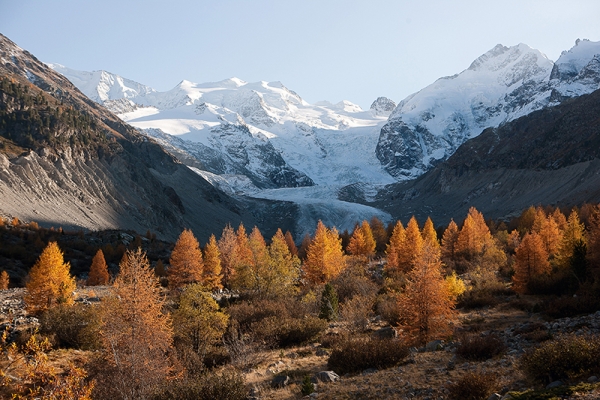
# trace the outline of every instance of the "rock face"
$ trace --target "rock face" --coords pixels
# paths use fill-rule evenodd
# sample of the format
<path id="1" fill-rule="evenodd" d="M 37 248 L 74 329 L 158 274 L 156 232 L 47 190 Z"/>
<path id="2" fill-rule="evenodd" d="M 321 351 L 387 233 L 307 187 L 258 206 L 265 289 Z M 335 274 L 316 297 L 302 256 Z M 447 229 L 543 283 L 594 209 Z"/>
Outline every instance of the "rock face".
<path id="1" fill-rule="evenodd" d="M 474 61 L 468 69 L 456 75 L 439 79 L 431 85 L 403 100 L 390 116 L 387 124 L 383 126 L 376 150 L 377 157 L 388 172 L 400 180 L 414 179 L 454 153 L 462 143 L 478 135 L 487 127 L 496 127 L 540 109 L 558 104 L 566 99 L 594 91 L 600 87 L 600 42 L 578 41 L 575 47 L 563 53 L 556 64 L 549 60 L 540 52 L 522 44 L 511 47 L 498 45 Z"/>
<path id="2" fill-rule="evenodd" d="M 166 152 L 154 141 L 149 139 L 85 96 L 66 79 L 0 34 L 0 77 L 4 83 L 0 95 L 0 110 L 3 122 L 0 127 L 0 215 L 16 216 L 25 221 L 33 220 L 47 226 L 82 229 L 122 228 L 144 232 L 149 229 L 163 238 L 175 239 L 184 227 L 190 227 L 203 242 L 212 233 L 218 234 L 227 223 L 236 224 L 243 221 L 250 226 L 256 224 L 269 231 L 278 225 L 289 226 L 289 222 L 279 220 L 270 226 L 273 217 L 263 218 L 263 212 L 290 217 L 294 209 L 280 203 L 254 200 L 252 215 L 245 208 L 250 203 L 243 203 L 221 192 Z"/>
<path id="3" fill-rule="evenodd" d="M 568 207 L 586 202 L 600 202 L 600 90 L 593 93 L 568 100 L 557 106 L 545 108 L 496 128 L 486 129 L 481 135 L 464 143 L 450 158 L 416 180 L 390 185 L 377 196 L 377 201 L 373 205 L 390 211 L 394 217 L 405 220 L 414 214 L 422 221 L 430 215 L 437 224 L 447 224 L 451 217 L 462 221 L 470 206 L 474 206 L 490 219 L 515 216 L 529 206 L 538 204 Z M 360 196 L 355 188 L 349 188 L 346 195 Z"/>
<path id="4" fill-rule="evenodd" d="M 396 103 L 389 99 L 385 97 L 379 97 L 371 104 L 370 109 L 375 115 L 382 116 L 389 116 L 396 107 Z"/>

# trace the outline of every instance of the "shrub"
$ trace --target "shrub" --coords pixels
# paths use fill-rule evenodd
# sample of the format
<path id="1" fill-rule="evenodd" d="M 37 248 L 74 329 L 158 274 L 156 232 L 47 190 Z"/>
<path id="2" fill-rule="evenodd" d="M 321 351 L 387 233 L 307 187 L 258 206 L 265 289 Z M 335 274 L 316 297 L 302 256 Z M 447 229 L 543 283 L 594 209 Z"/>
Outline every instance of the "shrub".
<path id="1" fill-rule="evenodd" d="M 357 295 L 345 302 L 341 307 L 341 315 L 343 319 L 349 323 L 351 328 L 360 331 L 364 331 L 367 327 L 369 321 L 369 317 L 372 315 L 373 301 L 373 297 L 366 297 L 359 295 Z"/>
<path id="2" fill-rule="evenodd" d="M 327 328 L 327 322 L 316 317 L 308 316 L 304 318 L 289 318 L 269 317 L 253 325 L 252 328 L 253 333 L 257 339 L 261 339 L 268 344 L 276 345 L 280 347 L 286 347 L 304 343 L 313 339 L 320 333 Z"/>
<path id="3" fill-rule="evenodd" d="M 484 289 L 480 290 L 475 289 L 467 292 L 462 295 L 459 299 L 457 306 L 458 308 L 469 309 L 474 309 L 481 308 L 498 304 L 498 300 L 494 296 L 492 292 Z"/>
<path id="4" fill-rule="evenodd" d="M 399 325 L 400 319 L 400 314 L 398 306 L 398 298 L 396 294 L 392 293 L 385 293 L 387 294 L 380 295 L 377 300 L 376 307 L 377 312 L 383 320 L 387 321 L 390 325 L 395 326 Z"/>
<path id="5" fill-rule="evenodd" d="M 584 336 L 566 335 L 556 339 L 550 340 L 545 342 L 538 347 L 525 353 L 521 359 L 520 363 L 520 367 L 527 376 L 536 381 L 547 383 L 561 379 L 573 379 L 600 372 L 600 336 Z"/>
<path id="6" fill-rule="evenodd" d="M 40 333 L 46 335 L 53 335 L 55 344 L 59 347 L 72 348 L 87 350 L 100 349 L 99 334 L 100 320 L 98 310 L 93 306 L 88 306 L 81 304 L 76 304 L 72 306 L 60 305 L 44 312 L 40 319 Z"/>
<path id="7" fill-rule="evenodd" d="M 389 339 L 357 338 L 343 341 L 333 349 L 328 362 L 328 367 L 339 374 L 362 371 L 369 368 L 385 369 L 397 365 L 409 355 L 408 347 L 405 343 L 397 339 Z"/>
<path id="8" fill-rule="evenodd" d="M 313 384 L 309 375 L 305 375 L 303 379 L 302 385 L 301 388 L 301 393 L 303 396 L 307 396 L 314 392 L 315 388 Z"/>
<path id="9" fill-rule="evenodd" d="M 472 371 L 466 373 L 454 383 L 450 384 L 447 388 L 449 392 L 449 398 L 452 400 L 476 400 L 487 399 L 494 391 L 498 379 L 496 374 L 489 372 L 485 373 Z"/>
<path id="10" fill-rule="evenodd" d="M 321 298 L 321 305 L 319 315 L 319 317 L 328 321 L 333 321 L 337 320 L 338 316 L 338 299 L 336 291 L 334 287 L 329 283 L 327 283 L 324 288 Z"/>
<path id="11" fill-rule="evenodd" d="M 189 376 L 184 379 L 175 381 L 168 384 L 152 397 L 153 400 L 168 400 L 172 399 L 187 400 L 210 400 L 217 399 L 240 400 L 246 400 L 247 394 L 243 376 L 238 372 L 234 370 L 227 370 L 220 373 L 212 372 L 198 376 Z"/>
<path id="12" fill-rule="evenodd" d="M 496 334 L 491 334 L 486 336 L 474 335 L 465 335 L 461 340 L 459 345 L 456 350 L 456 354 L 465 359 L 473 361 L 483 361 L 494 357 L 504 353 L 506 351 L 506 347 L 503 341 Z"/>

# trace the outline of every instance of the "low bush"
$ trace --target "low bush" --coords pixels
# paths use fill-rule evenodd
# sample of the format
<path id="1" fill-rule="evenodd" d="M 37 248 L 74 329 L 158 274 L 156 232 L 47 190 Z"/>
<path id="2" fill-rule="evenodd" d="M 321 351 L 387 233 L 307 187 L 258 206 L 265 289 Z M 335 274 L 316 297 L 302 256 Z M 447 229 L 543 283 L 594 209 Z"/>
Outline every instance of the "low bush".
<path id="1" fill-rule="evenodd" d="M 566 335 L 556 339 L 550 340 L 543 343 L 538 347 L 527 352 L 521 357 L 520 367 L 525 374 L 534 381 L 549 383 L 557 380 L 574 379 L 588 376 L 594 373 L 600 373 L 600 336 L 584 336 Z"/>
<path id="2" fill-rule="evenodd" d="M 373 297 L 368 297 L 357 295 L 346 301 L 341 307 L 341 316 L 344 321 L 348 322 L 351 329 L 358 331 L 365 331 L 368 325 L 369 319 L 373 313 L 372 311 L 374 302 Z"/>
<path id="3" fill-rule="evenodd" d="M 60 305 L 44 312 L 40 318 L 40 333 L 44 335 L 53 337 L 53 341 L 57 347 L 82 349 L 85 350 L 94 350 L 100 347 L 99 337 L 100 322 L 99 313 L 95 306 L 91 306 L 80 304 L 76 304 L 72 306 Z"/>
<path id="4" fill-rule="evenodd" d="M 398 298 L 396 294 L 392 293 L 386 293 L 378 297 L 376 303 L 376 310 L 378 315 L 380 315 L 383 320 L 387 321 L 390 325 L 395 326 L 399 325 L 400 319 L 400 314 L 398 304 Z"/>
<path id="5" fill-rule="evenodd" d="M 506 347 L 502 339 L 501 339 L 496 335 L 492 334 L 485 336 L 476 335 L 470 334 L 472 335 L 464 335 L 460 340 L 460 344 L 455 351 L 457 355 L 467 360 L 476 361 L 483 361 L 494 357 L 504 353 L 506 351 Z"/>
<path id="6" fill-rule="evenodd" d="M 252 325 L 252 332 L 255 337 L 262 340 L 269 345 L 281 347 L 287 347 L 302 344 L 314 339 L 320 333 L 327 328 L 328 324 L 326 321 L 312 316 L 308 316 L 304 318 L 290 318 L 270 317 Z"/>
<path id="7" fill-rule="evenodd" d="M 496 374 L 489 372 L 481 372 L 471 371 L 466 373 L 455 382 L 449 385 L 447 388 L 449 392 L 449 400 L 477 400 L 486 399 L 493 393 L 498 382 L 498 379 Z"/>
<path id="8" fill-rule="evenodd" d="M 472 290 L 467 292 L 460 296 L 458 301 L 457 308 L 468 309 L 476 309 L 491 306 L 498 305 L 498 300 L 491 291 L 485 290 Z"/>
<path id="9" fill-rule="evenodd" d="M 409 354 L 408 346 L 403 341 L 396 339 L 355 338 L 342 341 L 332 350 L 327 367 L 339 374 L 358 372 L 371 368 L 383 369 L 395 366 L 404 360 Z"/>
<path id="10" fill-rule="evenodd" d="M 153 400 L 168 400 L 172 399 L 187 400 L 211 400 L 215 399 L 244 400 L 247 398 L 247 392 L 242 374 L 234 370 L 227 370 L 220 373 L 212 372 L 196 376 L 189 376 L 183 379 L 171 382 L 161 388 L 159 392 L 152 397 Z"/>

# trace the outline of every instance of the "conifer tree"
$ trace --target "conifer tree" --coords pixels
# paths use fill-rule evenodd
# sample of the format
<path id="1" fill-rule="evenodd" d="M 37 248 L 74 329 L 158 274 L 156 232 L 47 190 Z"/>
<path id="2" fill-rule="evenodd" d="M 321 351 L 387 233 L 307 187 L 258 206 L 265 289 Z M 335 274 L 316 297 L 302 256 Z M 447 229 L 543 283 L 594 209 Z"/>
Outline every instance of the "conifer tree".
<path id="1" fill-rule="evenodd" d="M 424 243 L 418 223 L 415 217 L 412 216 L 407 225 L 405 232 L 406 238 L 400 250 L 399 268 L 405 273 L 409 272 L 414 268 L 416 260 L 419 259 L 423 250 Z"/>
<path id="2" fill-rule="evenodd" d="M 237 238 L 235 232 L 229 223 L 223 230 L 222 234 L 218 242 L 218 246 L 221 257 L 221 264 L 223 277 L 221 282 L 224 286 L 229 288 L 235 274 L 235 266 L 238 262 L 238 253 Z"/>
<path id="3" fill-rule="evenodd" d="M 514 290 L 520 293 L 527 293 L 529 283 L 535 278 L 544 274 L 548 274 L 551 269 L 548 259 L 548 255 L 545 249 L 541 238 L 536 232 L 530 234 L 526 234 L 518 248 L 516 248 L 513 280 Z"/>
<path id="4" fill-rule="evenodd" d="M 160 259 L 159 259 L 156 264 L 154 270 L 156 276 L 160 278 L 162 277 L 166 277 L 167 275 L 163 261 Z"/>
<path id="5" fill-rule="evenodd" d="M 452 324 L 455 319 L 455 299 L 441 273 L 441 263 L 438 252 L 426 243 L 416 259 L 413 268 L 407 275 L 407 283 L 404 291 L 398 298 L 398 303 L 400 319 L 400 324 L 404 330 L 413 336 L 417 343 L 423 345 L 432 339 L 442 337 L 452 331 Z"/>
<path id="6" fill-rule="evenodd" d="M 360 226 L 357 225 L 350 239 L 347 251 L 354 256 L 363 256 L 368 258 L 372 257 L 375 253 L 376 243 L 369 224 L 365 219 Z"/>
<path id="7" fill-rule="evenodd" d="M 87 285 L 90 286 L 106 285 L 109 281 L 109 277 L 108 268 L 105 260 L 104 255 L 101 249 L 99 249 L 93 259 L 91 265 L 90 270 L 87 281 Z"/>
<path id="8" fill-rule="evenodd" d="M 406 233 L 401 221 L 398 220 L 395 225 L 391 234 L 389 243 L 386 248 L 387 262 L 385 269 L 386 275 L 393 277 L 397 275 L 401 270 L 400 265 L 403 258 L 402 250 L 404 249 L 404 243 L 406 240 Z"/>
<path id="9" fill-rule="evenodd" d="M 345 258 L 342 249 L 341 239 L 339 236 L 338 231 L 334 228 L 330 230 L 319 220 L 314 237 L 309 246 L 307 252 L 306 260 L 304 264 L 304 273 L 309 282 L 313 284 L 321 284 L 331 280 L 338 276 L 346 266 Z"/>
<path id="10" fill-rule="evenodd" d="M 167 273 L 169 284 L 169 288 L 173 289 L 180 288 L 188 284 L 201 282 L 203 273 L 203 263 L 202 254 L 197 240 L 190 229 L 184 229 L 177 241 L 171 255 L 170 262 L 170 266 Z"/>
<path id="11" fill-rule="evenodd" d="M 296 246 L 292 235 L 290 231 L 286 231 L 285 236 L 285 240 L 288 247 L 288 249 L 292 256 L 298 256 L 298 251 L 297 246 Z"/>
<path id="12" fill-rule="evenodd" d="M 426 221 L 422 230 L 422 236 L 424 243 L 429 245 L 432 251 L 436 251 L 441 253 L 441 250 L 437 235 L 433 222 L 429 216 Z"/>
<path id="13" fill-rule="evenodd" d="M 290 251 L 282 232 L 279 228 L 272 238 L 269 247 L 270 265 L 268 279 L 266 280 L 267 294 L 271 296 L 276 296 L 289 295 L 295 292 L 295 285 L 299 279 L 300 267 L 300 261 L 297 256 L 293 255 Z"/>
<path id="14" fill-rule="evenodd" d="M 550 216 L 546 216 L 546 214 L 542 208 L 538 206 L 532 228 L 532 232 L 538 233 L 543 241 L 545 248 L 550 258 L 552 258 L 557 253 L 562 236 L 557 223 L 554 218 Z"/>
<path id="15" fill-rule="evenodd" d="M 236 270 L 233 288 L 241 290 L 249 291 L 256 295 L 264 294 L 265 287 L 265 279 L 268 272 L 269 264 L 269 256 L 266 243 L 259 229 L 255 225 L 249 237 L 247 238 L 243 225 L 239 226 L 237 240 L 241 256 L 247 251 L 247 255 L 240 257 L 240 263 L 236 266 Z"/>
<path id="16" fill-rule="evenodd" d="M 70 267 L 69 263 L 65 263 L 63 254 L 56 242 L 50 242 L 43 251 L 35 264 L 30 271 L 28 281 L 26 285 L 28 293 L 25 297 L 25 301 L 30 311 L 35 313 L 43 311 L 57 304 L 65 304 L 70 305 L 74 303 L 73 294 L 76 286 L 74 277 L 70 277 Z"/>
<path id="17" fill-rule="evenodd" d="M 4 269 L 0 274 L 0 290 L 5 290 L 9 288 L 10 279 L 8 274 Z"/>
<path id="18" fill-rule="evenodd" d="M 334 287 L 329 283 L 327 283 L 324 288 L 321 298 L 321 303 L 319 315 L 319 318 L 324 319 L 328 321 L 333 321 L 337 320 L 339 313 L 339 306 L 337 294 Z"/>
<path id="19" fill-rule="evenodd" d="M 163 313 L 164 298 L 161 296 L 158 279 L 150 268 L 148 260 L 144 252 L 139 248 L 134 251 L 128 251 L 120 265 L 120 271 L 113 284 L 111 296 L 103 301 L 101 312 L 101 336 L 105 366 L 102 370 L 101 384 L 97 387 L 109 392 L 112 398 L 133 399 L 149 399 L 152 393 L 171 376 L 173 369 L 169 355 L 172 350 L 173 332 L 169 315 Z"/>
<path id="20" fill-rule="evenodd" d="M 222 279 L 221 255 L 218 246 L 215 236 L 211 235 L 204 249 L 204 271 L 202 280 L 205 285 L 212 290 L 220 289 L 223 287 L 221 283 Z"/>
<path id="21" fill-rule="evenodd" d="M 370 227 L 372 231 L 373 237 L 376 243 L 376 253 L 380 255 L 384 253 L 386 249 L 386 246 L 388 241 L 388 237 L 386 229 L 382 221 L 374 215 L 370 222 Z"/>
<path id="22" fill-rule="evenodd" d="M 570 264 L 570 260 L 573 255 L 576 244 L 581 241 L 586 245 L 585 229 L 584 225 L 580 221 L 577 213 L 574 209 L 570 214 L 560 242 L 555 259 L 555 264 L 562 268 L 569 268 Z"/>
<path id="23" fill-rule="evenodd" d="M 298 250 L 298 256 L 301 260 L 305 260 L 307 255 L 308 249 L 312 241 L 312 240 L 311 236 L 307 233 L 306 233 L 303 238 L 299 249 Z"/>
<path id="24" fill-rule="evenodd" d="M 458 227 L 452 218 L 450 222 L 444 233 L 442 237 L 441 256 L 443 262 L 448 266 L 453 267 L 454 265 L 456 253 L 456 247 L 459 231 Z"/>
<path id="25" fill-rule="evenodd" d="M 228 320 L 228 316 L 219 310 L 219 306 L 210 293 L 206 291 L 200 284 L 191 284 L 186 287 L 179 300 L 179 306 L 173 314 L 173 322 L 175 333 L 175 337 L 179 342 L 184 344 L 203 359 L 210 348 L 220 341 L 227 327 Z"/>

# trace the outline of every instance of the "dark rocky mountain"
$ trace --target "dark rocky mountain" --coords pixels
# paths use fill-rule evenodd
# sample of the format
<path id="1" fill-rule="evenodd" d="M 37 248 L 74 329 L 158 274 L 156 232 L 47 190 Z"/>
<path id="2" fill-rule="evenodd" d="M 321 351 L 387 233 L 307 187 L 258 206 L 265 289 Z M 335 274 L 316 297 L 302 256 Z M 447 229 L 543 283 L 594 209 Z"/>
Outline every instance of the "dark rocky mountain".
<path id="1" fill-rule="evenodd" d="M 164 238 L 174 239 L 184 227 L 192 228 L 200 240 L 206 240 L 211 233 L 219 234 L 227 222 L 235 225 L 242 221 L 249 226 L 256 224 L 268 235 L 276 227 L 290 227 L 295 209 L 286 203 L 256 200 L 241 201 L 218 190 L 166 152 L 154 141 L 142 135 L 104 108 L 87 98 L 65 78 L 0 34 L 0 215 L 32 221 L 48 226 L 97 230 L 111 228 L 132 229 L 142 233 L 149 229 Z"/>
<path id="2" fill-rule="evenodd" d="M 449 159 L 415 180 L 390 185 L 378 194 L 376 200 L 369 204 L 385 210 L 404 221 L 414 214 L 422 221 L 429 215 L 439 224 L 447 224 L 451 218 L 463 219 L 470 206 L 475 206 L 487 217 L 500 218 L 514 216 L 531 205 L 553 205 L 563 207 L 571 207 L 586 202 L 600 202 L 600 90 L 590 94 L 567 100 L 557 106 L 539 110 L 497 128 L 486 129 L 481 135 L 464 143 Z M 356 200 L 362 196 L 358 187 L 345 187 L 343 197 Z"/>

